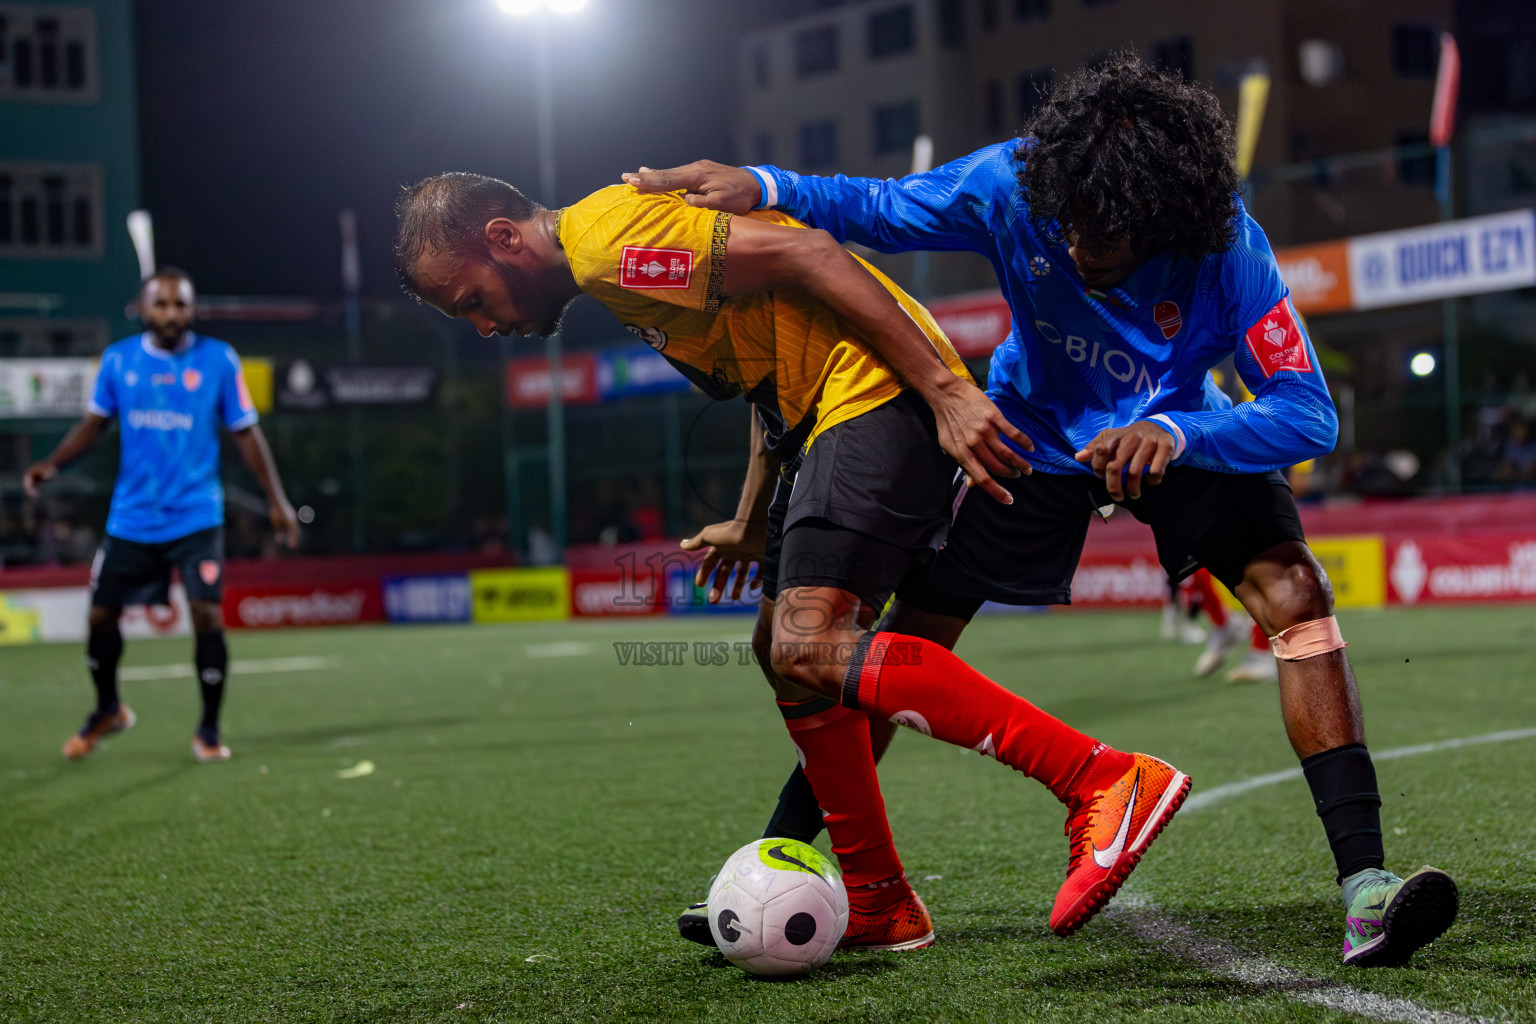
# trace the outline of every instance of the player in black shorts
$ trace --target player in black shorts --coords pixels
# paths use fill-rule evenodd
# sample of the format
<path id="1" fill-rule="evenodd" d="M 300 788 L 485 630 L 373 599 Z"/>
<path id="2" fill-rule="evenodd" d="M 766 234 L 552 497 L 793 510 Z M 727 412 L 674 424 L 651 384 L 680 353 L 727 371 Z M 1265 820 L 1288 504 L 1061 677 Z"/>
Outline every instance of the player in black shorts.
<path id="1" fill-rule="evenodd" d="M 195 660 L 203 711 L 192 741 L 192 752 L 200 762 L 227 760 L 230 755 L 220 736 L 219 721 L 228 661 L 221 605 L 223 581 L 223 491 L 219 476 L 221 424 L 267 493 L 272 524 L 289 548 L 297 545 L 298 523 L 279 478 L 233 349 L 226 342 L 192 333 L 195 289 L 185 272 L 166 267 L 143 285 L 138 309 L 146 331 L 114 343 L 104 352 L 89 410 L 48 457 L 29 468 L 23 482 L 29 494 L 91 448 L 114 417 L 120 422 L 121 458 L 104 540 L 92 569 L 87 661 L 97 694 L 97 707 L 63 747 L 64 756 L 75 760 L 90 754 L 102 738 L 133 726 L 134 716 L 117 691 L 117 666 L 124 646 L 119 621 L 125 605 L 168 603 L 172 570 L 185 585 L 195 638 Z"/>
<path id="2" fill-rule="evenodd" d="M 1114 499 L 1153 527 L 1162 564 L 1175 579 L 1202 565 L 1231 588 L 1272 642 L 1285 730 L 1301 764 L 1334 857 L 1345 917 L 1344 962 L 1361 966 L 1401 964 L 1455 921 L 1459 895 L 1450 874 L 1427 867 L 1403 879 L 1385 869 L 1377 778 L 1365 740 L 1361 703 L 1325 571 L 1306 545 L 1290 492 L 1272 471 L 1327 454 L 1337 441 L 1337 414 L 1264 232 L 1242 206 L 1230 127 L 1211 91 L 1121 53 L 1060 79 L 1017 138 L 896 181 L 802 175 L 775 167 L 732 168 L 708 162 L 623 176 L 645 189 L 685 190 L 700 207 L 726 211 L 771 207 L 881 251 L 950 250 L 978 253 L 991 261 L 1012 311 L 1010 334 L 993 354 L 987 390 L 1011 423 L 1030 434 L 1037 473 L 1007 482 L 1013 503 L 965 502 L 947 545 L 925 578 L 904 581 L 888 623 L 892 631 L 950 645 L 984 599 L 1030 604 L 1064 602 L 1093 508 Z M 1230 358 L 1255 398 L 1236 407 L 1210 383 L 1209 370 Z"/>

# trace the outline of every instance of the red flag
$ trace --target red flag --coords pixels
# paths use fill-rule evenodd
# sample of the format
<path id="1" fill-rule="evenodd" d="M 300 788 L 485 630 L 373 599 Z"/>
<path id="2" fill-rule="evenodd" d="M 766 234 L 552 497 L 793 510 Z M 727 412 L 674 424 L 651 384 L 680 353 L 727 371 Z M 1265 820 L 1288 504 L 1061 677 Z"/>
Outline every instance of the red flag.
<path id="1" fill-rule="evenodd" d="M 1458 48 L 1453 36 L 1449 33 L 1441 33 L 1440 55 L 1428 139 L 1433 146 L 1440 147 L 1449 145 L 1453 134 L 1461 65 Z"/>

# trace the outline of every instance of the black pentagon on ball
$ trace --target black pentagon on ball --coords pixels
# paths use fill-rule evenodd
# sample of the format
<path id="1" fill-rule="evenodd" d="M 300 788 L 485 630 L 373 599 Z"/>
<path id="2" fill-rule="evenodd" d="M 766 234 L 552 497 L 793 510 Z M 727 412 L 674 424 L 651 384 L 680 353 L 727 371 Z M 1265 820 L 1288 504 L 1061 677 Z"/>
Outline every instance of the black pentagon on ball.
<path id="1" fill-rule="evenodd" d="M 797 946 L 807 944 L 817 933 L 817 922 L 814 916 L 805 912 L 798 912 L 790 917 L 784 927 L 784 933 L 789 942 Z"/>
<path id="2" fill-rule="evenodd" d="M 735 926 L 735 922 L 739 921 L 739 917 L 733 910 L 725 909 L 720 912 L 717 919 L 717 926 L 720 936 L 729 942 L 736 942 L 740 937 L 740 931 Z"/>

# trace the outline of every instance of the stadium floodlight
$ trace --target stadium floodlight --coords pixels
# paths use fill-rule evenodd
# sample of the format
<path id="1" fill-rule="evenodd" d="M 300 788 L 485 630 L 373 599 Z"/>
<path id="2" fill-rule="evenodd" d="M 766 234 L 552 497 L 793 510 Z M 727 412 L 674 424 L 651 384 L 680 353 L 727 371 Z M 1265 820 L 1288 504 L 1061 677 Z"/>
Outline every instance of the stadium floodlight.
<path id="1" fill-rule="evenodd" d="M 1412 373 L 1419 377 L 1425 377 L 1434 372 L 1437 364 L 1435 356 L 1429 352 L 1419 352 L 1411 358 L 1409 366 Z"/>
<path id="2" fill-rule="evenodd" d="M 496 0 L 497 6 L 506 13 L 518 16 L 532 15 L 546 10 L 561 14 L 574 14 L 587 5 L 588 0 Z"/>

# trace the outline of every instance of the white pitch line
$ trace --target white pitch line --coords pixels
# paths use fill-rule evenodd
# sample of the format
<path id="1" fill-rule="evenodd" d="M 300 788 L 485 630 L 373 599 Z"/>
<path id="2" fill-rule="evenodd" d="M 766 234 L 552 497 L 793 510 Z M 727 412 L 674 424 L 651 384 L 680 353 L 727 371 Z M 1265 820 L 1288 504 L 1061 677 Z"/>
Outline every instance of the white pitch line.
<path id="1" fill-rule="evenodd" d="M 524 650 L 524 657 L 532 659 L 587 656 L 595 652 L 596 645 L 588 642 L 572 641 L 566 641 L 526 646 Z"/>
<path id="2" fill-rule="evenodd" d="M 1478 745 L 1536 738 L 1536 728 L 1522 728 L 1390 749 L 1371 753 L 1372 761 L 1386 761 Z M 1182 809 L 1186 813 L 1207 808 L 1249 791 L 1288 781 L 1304 779 L 1302 769 L 1296 767 L 1214 787 L 1189 795 Z"/>
<path id="3" fill-rule="evenodd" d="M 298 656 L 282 658 L 243 660 L 233 660 L 228 668 L 231 675 L 248 675 L 322 670 L 332 668 L 340 663 L 337 658 L 313 656 Z M 125 681 L 142 681 L 193 678 L 196 671 L 191 664 L 178 663 L 170 665 L 125 667 L 119 670 L 119 679 Z"/>
<path id="4" fill-rule="evenodd" d="M 1406 1024 L 1483 1024 L 1491 1018 L 1473 1017 L 1425 1008 L 1409 1000 L 1366 992 L 1325 979 L 1311 978 L 1267 960 L 1246 954 L 1226 943 L 1201 934 L 1162 911 L 1145 898 L 1123 893 L 1107 911 L 1109 917 L 1126 921 L 1139 937 L 1224 978 L 1230 979 L 1260 991 L 1273 992 L 1288 999 L 1378 1021 Z"/>
<path id="5" fill-rule="evenodd" d="M 1382 996 L 1324 979 L 1310 978 L 1268 960 L 1243 953 L 1228 944 L 1199 933 L 1158 908 L 1148 897 L 1124 892 L 1107 910 L 1108 917 L 1126 920 L 1138 936 L 1208 970 L 1254 988 L 1279 993 L 1290 999 L 1378 1021 L 1406 1024 L 1484 1024 L 1493 1018 L 1473 1017 L 1426 1008 L 1406 999 Z M 1371 754 L 1375 761 L 1392 760 L 1478 745 L 1536 738 L 1536 728 L 1523 728 L 1389 749 Z M 1182 808 L 1184 813 L 1205 809 L 1252 790 L 1305 777 L 1299 767 L 1221 785 L 1189 797 Z"/>

